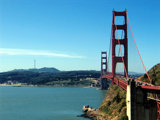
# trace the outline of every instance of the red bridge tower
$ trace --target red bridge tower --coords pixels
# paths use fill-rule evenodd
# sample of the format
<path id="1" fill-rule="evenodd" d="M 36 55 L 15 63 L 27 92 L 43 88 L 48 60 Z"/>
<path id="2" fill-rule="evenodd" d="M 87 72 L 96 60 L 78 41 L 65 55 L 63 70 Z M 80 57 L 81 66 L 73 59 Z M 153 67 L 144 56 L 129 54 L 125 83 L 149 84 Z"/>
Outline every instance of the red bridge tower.
<path id="1" fill-rule="evenodd" d="M 122 12 L 117 12 L 113 10 L 113 14 L 112 29 L 112 71 L 113 79 L 114 79 L 116 68 L 116 64 L 118 63 L 122 63 L 126 66 L 124 66 L 124 72 L 125 70 L 124 74 L 125 76 L 128 75 L 128 45 L 127 30 L 127 13 L 126 13 L 127 11 L 126 10 Z M 120 56 L 116 56 L 115 51 L 116 53 L 116 45 L 120 45 L 119 44 L 124 46 L 124 54 L 123 58 Z M 124 18 L 124 24 L 120 25 L 116 25 L 115 17 L 117 16 L 123 16 Z M 115 37 L 116 36 L 118 31 L 116 30 L 123 30 L 124 32 L 123 31 L 124 35 L 124 38 L 120 39 Z M 125 74 L 125 71 L 126 73 L 127 74 Z"/>
<path id="2" fill-rule="evenodd" d="M 101 76 L 107 73 L 107 52 L 101 52 Z"/>

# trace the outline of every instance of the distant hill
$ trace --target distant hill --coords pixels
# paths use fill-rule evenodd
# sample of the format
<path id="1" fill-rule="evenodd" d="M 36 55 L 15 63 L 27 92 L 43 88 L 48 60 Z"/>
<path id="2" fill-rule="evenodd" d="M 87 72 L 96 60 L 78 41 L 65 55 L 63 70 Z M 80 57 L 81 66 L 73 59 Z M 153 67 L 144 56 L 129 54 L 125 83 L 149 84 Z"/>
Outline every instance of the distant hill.
<path id="1" fill-rule="evenodd" d="M 25 71 L 36 72 L 40 73 L 44 72 L 53 73 L 59 72 L 61 71 L 53 67 L 52 68 L 44 67 L 45 68 L 35 69 L 16 69 L 9 72 L 21 71 Z"/>
<path id="2" fill-rule="evenodd" d="M 137 78 L 143 75 L 144 73 L 133 72 L 129 71 L 128 74 L 129 77 L 133 78 Z M 124 72 L 118 72 L 118 74 L 123 75 L 124 75 Z"/>
<path id="3" fill-rule="evenodd" d="M 151 79 L 153 80 L 154 84 L 160 86 L 160 63 L 156 65 L 149 70 L 148 73 Z M 143 81 L 150 82 L 148 79 L 146 74 L 143 75 L 138 78 L 139 79 Z"/>
<path id="4" fill-rule="evenodd" d="M 58 85 L 60 86 L 77 85 L 85 85 L 87 86 L 91 84 L 92 83 L 91 78 L 98 79 L 100 76 L 100 71 L 60 71 L 52 68 L 44 68 L 40 69 L 36 69 L 22 70 L 24 69 L 19 70 L 15 70 L 7 72 L 0 73 L 0 82 L 1 84 L 6 83 L 24 83 L 30 85 L 49 85 L 54 86 Z"/>

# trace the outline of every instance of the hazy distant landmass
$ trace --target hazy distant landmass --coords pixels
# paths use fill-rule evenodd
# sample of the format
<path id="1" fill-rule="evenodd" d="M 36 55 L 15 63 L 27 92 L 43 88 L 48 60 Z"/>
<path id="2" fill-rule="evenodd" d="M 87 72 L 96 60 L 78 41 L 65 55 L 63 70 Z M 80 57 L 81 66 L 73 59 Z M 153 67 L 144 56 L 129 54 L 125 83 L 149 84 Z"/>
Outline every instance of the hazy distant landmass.
<path id="1" fill-rule="evenodd" d="M 33 69 L 16 69 L 9 72 L 21 71 L 25 71 L 36 72 L 42 73 L 43 72 L 47 72 L 52 73 L 59 72 L 61 71 L 53 67 L 51 68 L 44 67 L 44 68 L 37 69 L 31 68 Z"/>
<path id="2" fill-rule="evenodd" d="M 145 73 L 132 72 L 129 71 L 128 74 L 129 77 L 133 78 L 137 78 L 145 74 Z M 123 75 L 125 74 L 122 72 L 117 73 Z"/>

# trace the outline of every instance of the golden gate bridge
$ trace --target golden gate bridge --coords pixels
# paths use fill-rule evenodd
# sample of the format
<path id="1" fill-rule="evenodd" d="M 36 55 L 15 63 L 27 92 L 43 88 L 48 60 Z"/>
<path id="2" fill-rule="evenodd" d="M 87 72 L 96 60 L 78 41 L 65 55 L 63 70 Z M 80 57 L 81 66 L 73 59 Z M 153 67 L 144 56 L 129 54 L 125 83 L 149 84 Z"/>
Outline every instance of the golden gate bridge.
<path id="1" fill-rule="evenodd" d="M 153 84 L 152 85 L 153 82 L 150 77 L 143 62 L 142 58 L 139 51 L 132 31 L 129 19 L 127 14 L 127 10 L 123 11 L 117 11 L 113 10 L 112 27 L 111 41 L 112 51 L 112 63 L 111 68 L 112 66 L 112 70 L 110 73 L 108 70 L 109 65 L 108 64 L 109 58 L 107 58 L 107 52 L 103 51 L 102 53 L 101 51 L 101 79 L 102 89 L 106 89 L 106 79 L 112 81 L 112 84 L 115 84 L 122 88 L 123 90 L 127 91 L 126 99 L 127 109 L 127 115 L 129 119 L 130 120 L 139 120 L 143 119 L 148 120 L 160 120 L 160 87 Z M 135 45 L 142 64 L 145 71 L 148 79 L 150 83 L 142 81 L 138 79 L 134 79 L 128 76 L 128 39 L 127 30 L 128 24 L 131 31 L 134 42 Z M 116 67 L 118 63 L 122 63 L 124 68 L 124 74 L 122 74 L 116 73 Z M 115 23 L 117 22 L 116 21 L 115 17 L 124 17 L 124 23 L 120 25 Z M 124 37 L 123 38 L 119 38 L 118 30 L 123 30 Z M 116 55 L 116 48 L 117 44 L 119 47 L 119 56 Z M 124 46 L 124 49 L 121 48 L 121 46 Z"/>

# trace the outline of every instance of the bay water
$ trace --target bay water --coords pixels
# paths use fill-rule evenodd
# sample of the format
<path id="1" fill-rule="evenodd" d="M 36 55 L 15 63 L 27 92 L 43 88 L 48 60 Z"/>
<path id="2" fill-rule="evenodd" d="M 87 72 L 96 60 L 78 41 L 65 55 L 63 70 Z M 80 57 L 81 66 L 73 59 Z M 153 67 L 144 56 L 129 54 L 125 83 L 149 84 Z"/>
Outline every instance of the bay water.
<path id="1" fill-rule="evenodd" d="M 86 88 L 64 87 L 18 87 L 0 86 L 0 120 L 86 120 L 86 118 L 78 117 L 76 116 L 82 114 L 82 109 L 83 105 L 89 105 L 97 109 L 99 105 L 100 105 L 104 98 L 106 93 L 106 91 L 97 89 L 95 88 Z"/>

